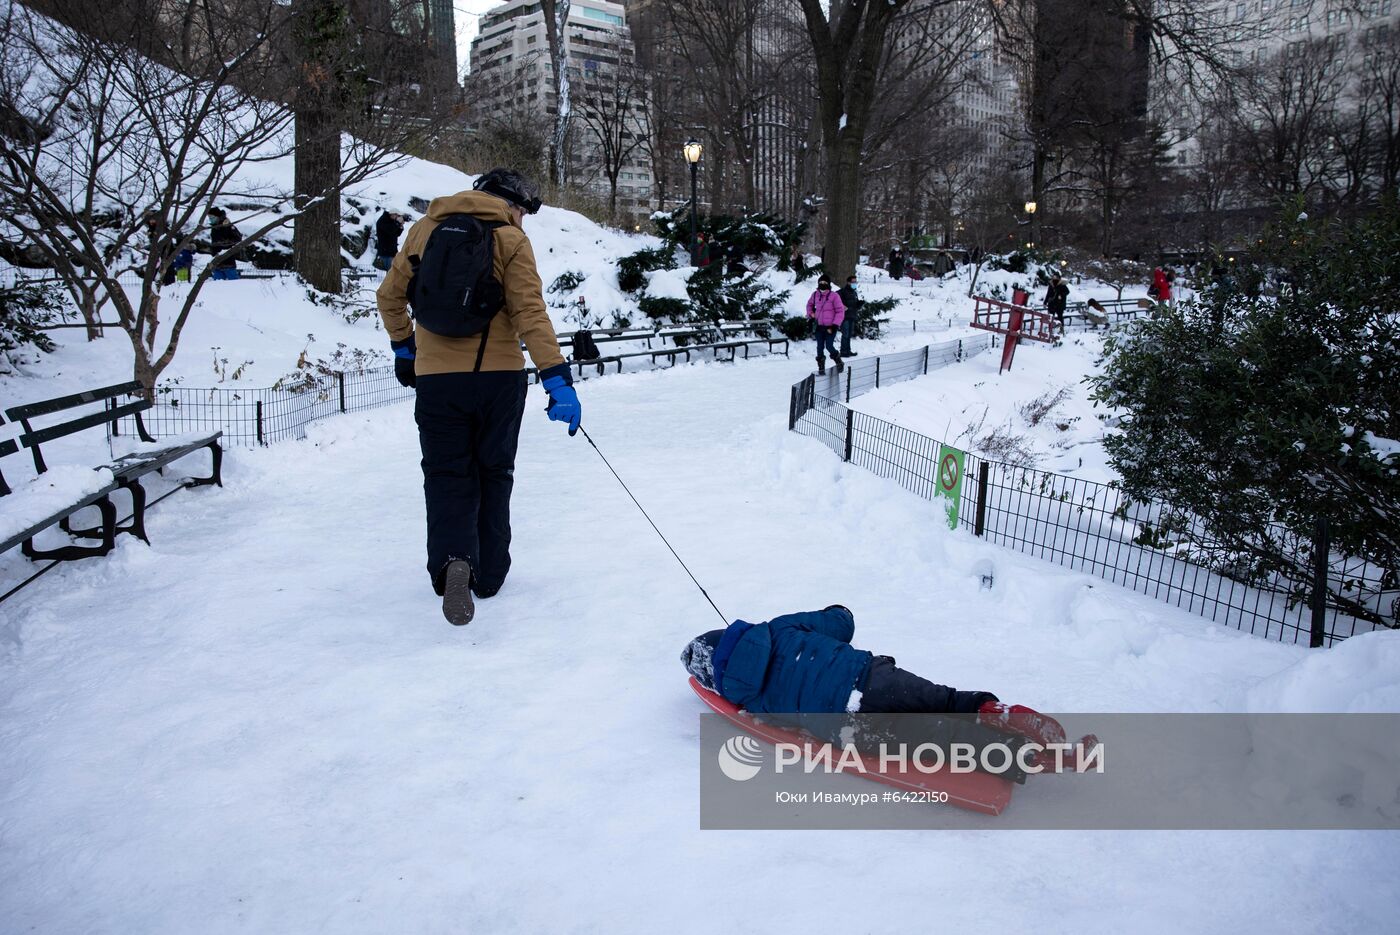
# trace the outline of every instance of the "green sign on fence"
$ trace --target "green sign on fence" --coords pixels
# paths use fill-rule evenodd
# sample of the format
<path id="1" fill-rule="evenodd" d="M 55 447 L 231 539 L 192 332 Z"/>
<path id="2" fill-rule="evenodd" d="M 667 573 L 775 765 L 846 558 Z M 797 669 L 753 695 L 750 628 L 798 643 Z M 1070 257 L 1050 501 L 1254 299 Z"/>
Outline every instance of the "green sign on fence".
<path id="1" fill-rule="evenodd" d="M 950 528 L 957 530 L 958 518 L 966 455 L 964 451 L 942 443 L 939 451 L 936 478 L 936 493 L 947 499 L 947 515 Z"/>

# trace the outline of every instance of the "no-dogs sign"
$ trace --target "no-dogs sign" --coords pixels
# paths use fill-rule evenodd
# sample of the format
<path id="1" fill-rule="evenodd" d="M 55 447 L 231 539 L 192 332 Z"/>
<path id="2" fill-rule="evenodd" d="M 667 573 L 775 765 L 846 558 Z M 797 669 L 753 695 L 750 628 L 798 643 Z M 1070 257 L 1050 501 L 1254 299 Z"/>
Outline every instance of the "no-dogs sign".
<path id="1" fill-rule="evenodd" d="M 950 528 L 957 529 L 958 517 L 966 455 L 964 451 L 945 444 L 940 446 L 936 478 L 936 494 L 947 499 L 947 514 Z"/>

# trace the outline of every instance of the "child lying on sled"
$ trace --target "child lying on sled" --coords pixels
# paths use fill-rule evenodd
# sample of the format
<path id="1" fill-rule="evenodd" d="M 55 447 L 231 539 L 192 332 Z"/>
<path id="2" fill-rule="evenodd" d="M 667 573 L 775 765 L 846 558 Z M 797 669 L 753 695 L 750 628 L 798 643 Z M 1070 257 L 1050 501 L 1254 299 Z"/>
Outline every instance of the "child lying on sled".
<path id="1" fill-rule="evenodd" d="M 962 691 L 934 683 L 896 666 L 893 658 L 853 648 L 854 620 L 851 610 L 841 605 L 831 605 L 823 610 L 784 615 L 758 625 L 740 621 L 697 637 L 684 649 L 680 660 L 703 687 L 752 713 L 791 714 L 856 713 L 978 714 L 978 721 L 995 730 L 1009 732 L 1045 746 L 1065 742 L 1065 731 L 1056 720 L 1021 705 L 1003 705 L 992 692 Z"/>

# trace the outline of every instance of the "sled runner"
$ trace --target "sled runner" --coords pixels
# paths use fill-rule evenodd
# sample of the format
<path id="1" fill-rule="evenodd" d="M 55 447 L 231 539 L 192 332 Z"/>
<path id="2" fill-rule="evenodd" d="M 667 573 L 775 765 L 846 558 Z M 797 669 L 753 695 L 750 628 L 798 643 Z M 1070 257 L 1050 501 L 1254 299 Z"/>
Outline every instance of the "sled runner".
<path id="1" fill-rule="evenodd" d="M 945 769 L 930 773 L 894 766 L 881 770 L 877 757 L 863 756 L 864 772 L 855 774 L 905 791 L 947 793 L 949 805 L 990 815 L 999 815 L 1010 802 L 1013 784 L 1007 780 L 983 772 L 953 773 Z M 717 694 L 702 687 L 695 677 L 690 677 L 690 686 L 709 708 L 736 726 L 757 738 L 770 744 L 785 743 L 803 744 L 811 742 L 811 737 L 798 730 L 760 721 Z"/>

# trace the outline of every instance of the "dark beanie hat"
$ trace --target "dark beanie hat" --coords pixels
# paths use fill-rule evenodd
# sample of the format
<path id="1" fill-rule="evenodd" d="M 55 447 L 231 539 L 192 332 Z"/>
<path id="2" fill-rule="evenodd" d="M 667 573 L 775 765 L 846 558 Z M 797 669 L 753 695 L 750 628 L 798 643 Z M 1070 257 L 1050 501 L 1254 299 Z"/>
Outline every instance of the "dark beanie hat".
<path id="1" fill-rule="evenodd" d="M 702 686 L 711 691 L 715 691 L 715 685 L 713 665 L 713 657 L 725 630 L 715 629 L 695 638 L 686 646 L 681 655 L 681 660 L 686 669 Z"/>

